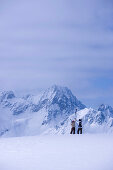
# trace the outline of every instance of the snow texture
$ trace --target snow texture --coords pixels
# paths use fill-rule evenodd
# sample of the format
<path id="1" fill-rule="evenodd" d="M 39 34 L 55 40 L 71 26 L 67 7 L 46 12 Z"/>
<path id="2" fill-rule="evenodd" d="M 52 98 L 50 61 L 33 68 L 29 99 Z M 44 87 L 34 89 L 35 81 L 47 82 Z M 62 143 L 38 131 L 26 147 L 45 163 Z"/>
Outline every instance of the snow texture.
<path id="1" fill-rule="evenodd" d="M 113 170 L 113 136 L 111 135 L 101 135 L 103 134 L 97 135 L 93 135 L 88 135 L 55 135 L 57 136 L 50 135 L 25 137 L 7 138 L 0 138 L 0 169 L 3 170 L 46 170 L 70 170 L 68 169 L 75 170 Z"/>

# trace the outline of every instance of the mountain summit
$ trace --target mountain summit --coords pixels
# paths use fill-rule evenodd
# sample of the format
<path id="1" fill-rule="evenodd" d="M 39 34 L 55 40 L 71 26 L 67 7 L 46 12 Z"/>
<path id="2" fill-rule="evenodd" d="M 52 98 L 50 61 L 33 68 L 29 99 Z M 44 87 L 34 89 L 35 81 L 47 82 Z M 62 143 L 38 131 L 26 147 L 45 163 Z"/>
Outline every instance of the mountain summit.
<path id="1" fill-rule="evenodd" d="M 15 98 L 15 96 L 13 92 L 14 91 L 3 91 L 5 92 L 1 92 L 0 97 L 0 102 L 3 102 L 5 100 Z"/>
<path id="2" fill-rule="evenodd" d="M 64 110 L 68 112 L 69 114 L 73 109 L 73 112 L 75 108 L 78 108 L 80 111 L 80 109 L 84 109 L 86 106 L 79 101 L 72 93 L 71 90 L 66 87 L 63 87 L 55 85 L 45 91 L 41 98 L 42 101 L 46 101 L 44 100 L 48 101 L 48 105 L 50 106 L 51 105 L 57 105 L 60 109 L 61 111 L 65 111 Z"/>
<path id="3" fill-rule="evenodd" d="M 102 113 L 106 113 L 106 115 L 113 117 L 113 108 L 111 106 L 107 105 L 101 104 L 98 109 L 98 111 L 101 111 Z"/>

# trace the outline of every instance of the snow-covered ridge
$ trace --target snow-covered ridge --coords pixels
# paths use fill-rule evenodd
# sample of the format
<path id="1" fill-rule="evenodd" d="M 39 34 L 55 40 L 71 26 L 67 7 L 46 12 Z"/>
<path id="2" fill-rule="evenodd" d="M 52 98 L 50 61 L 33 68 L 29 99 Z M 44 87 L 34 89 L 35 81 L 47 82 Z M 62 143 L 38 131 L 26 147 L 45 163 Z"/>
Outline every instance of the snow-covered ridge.
<path id="1" fill-rule="evenodd" d="M 47 133 L 60 133 L 64 134 L 65 133 L 69 133 L 70 129 L 70 119 L 74 118 L 75 116 L 74 112 L 75 112 L 76 107 L 78 111 L 77 114 L 77 119 L 82 118 L 83 120 L 83 127 L 84 133 L 91 132 L 96 132 L 98 128 L 100 132 L 101 131 L 112 131 L 113 123 L 113 110 L 111 106 L 102 105 L 96 110 L 89 108 L 89 109 L 83 104 L 72 94 L 71 90 L 66 87 L 62 87 L 55 85 L 49 88 L 40 95 L 36 94 L 37 95 L 27 95 L 21 98 L 17 98 L 13 92 L 12 91 L 6 92 L 2 92 L 0 95 L 0 135 L 13 136 L 34 135 L 38 134 Z"/>

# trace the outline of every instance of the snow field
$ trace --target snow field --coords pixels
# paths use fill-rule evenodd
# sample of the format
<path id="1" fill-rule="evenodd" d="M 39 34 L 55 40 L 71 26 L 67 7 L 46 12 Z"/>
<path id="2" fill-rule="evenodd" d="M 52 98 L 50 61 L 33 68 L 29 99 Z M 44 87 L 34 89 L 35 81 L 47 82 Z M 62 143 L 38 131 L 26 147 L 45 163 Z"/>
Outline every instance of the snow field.
<path id="1" fill-rule="evenodd" d="M 26 137 L 4 138 L 0 138 L 0 170 L 71 170 L 113 170 L 113 138 L 112 134 L 110 135 L 103 134 L 89 135 L 90 134 L 84 135 L 54 135 L 32 136 Z"/>

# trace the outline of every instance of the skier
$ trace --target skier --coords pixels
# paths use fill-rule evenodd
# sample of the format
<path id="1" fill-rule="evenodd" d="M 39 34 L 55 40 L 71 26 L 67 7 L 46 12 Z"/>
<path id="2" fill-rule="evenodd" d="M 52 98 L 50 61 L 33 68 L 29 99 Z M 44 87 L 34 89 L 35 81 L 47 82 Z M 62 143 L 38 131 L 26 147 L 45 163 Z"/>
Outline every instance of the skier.
<path id="1" fill-rule="evenodd" d="M 71 123 L 71 130 L 70 134 L 75 134 L 75 120 L 72 120 Z"/>
<path id="2" fill-rule="evenodd" d="M 82 134 L 82 119 L 79 119 L 78 130 L 77 129 L 77 134 Z"/>
<path id="3" fill-rule="evenodd" d="M 71 130 L 70 134 L 73 134 L 71 133 L 75 134 L 75 126 L 76 120 L 77 108 L 75 111 L 75 119 L 73 120 L 71 120 Z"/>

